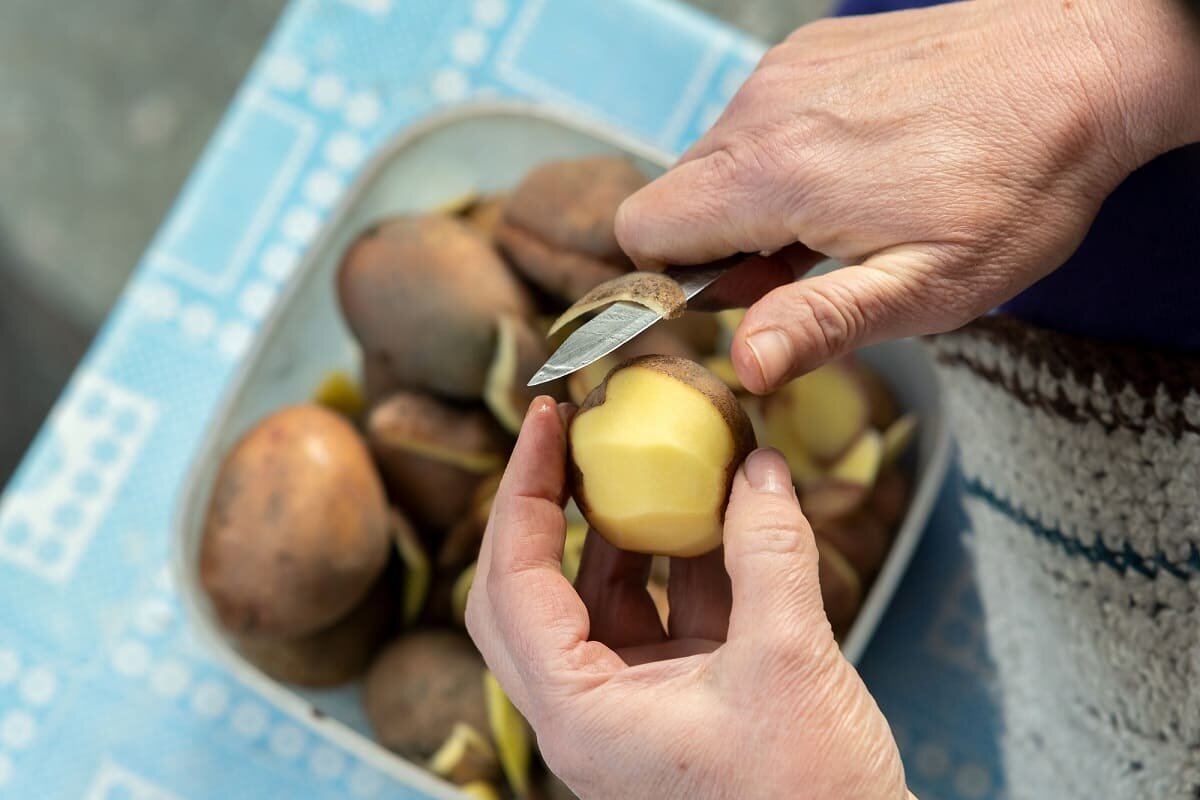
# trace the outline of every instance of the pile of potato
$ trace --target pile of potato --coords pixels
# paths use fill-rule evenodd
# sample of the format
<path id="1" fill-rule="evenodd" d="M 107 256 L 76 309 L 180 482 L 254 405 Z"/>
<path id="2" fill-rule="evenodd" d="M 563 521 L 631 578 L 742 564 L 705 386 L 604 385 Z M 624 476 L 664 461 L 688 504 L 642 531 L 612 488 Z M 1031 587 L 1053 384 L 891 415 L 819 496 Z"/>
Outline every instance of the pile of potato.
<path id="1" fill-rule="evenodd" d="M 846 631 L 886 554 L 908 502 L 909 478 L 896 465 L 915 428 L 878 377 L 851 359 L 825 367 L 762 399 L 742 392 L 723 349 L 737 314 L 682 313 L 682 308 L 614 355 L 557 383 L 529 389 L 524 384 L 557 344 L 590 312 L 617 298 L 646 303 L 674 302 L 658 278 L 621 278 L 634 269 L 612 235 L 616 208 L 647 179 L 622 157 L 595 157 L 540 165 L 509 194 L 475 198 L 432 213 L 386 219 L 363 233 L 342 258 L 335 286 L 346 323 L 362 348 L 362 376 L 330 375 L 309 403 L 280 409 L 255 425 L 228 451 L 215 482 L 201 545 L 199 575 L 216 617 L 237 650 L 267 674 L 287 683 L 325 688 L 363 677 L 366 713 L 381 745 L 482 797 L 570 797 L 570 793 L 535 761 L 528 729 L 489 673 L 463 630 L 463 612 L 491 502 L 528 403 L 541 392 L 583 405 L 572 426 L 574 496 L 563 569 L 573 581 L 589 525 L 620 545 L 659 554 L 649 587 L 665 619 L 668 555 L 693 555 L 718 545 L 729 475 L 756 441 L 783 450 L 820 544 L 822 589 L 835 633 Z M 604 477 L 614 459 L 641 465 L 628 474 L 680 474 L 668 525 L 637 528 L 641 504 L 672 493 L 624 501 L 631 490 Z M 692 427 L 652 423 L 659 397 L 673 419 L 695 419 Z M 555 327 L 554 318 L 581 300 Z"/>

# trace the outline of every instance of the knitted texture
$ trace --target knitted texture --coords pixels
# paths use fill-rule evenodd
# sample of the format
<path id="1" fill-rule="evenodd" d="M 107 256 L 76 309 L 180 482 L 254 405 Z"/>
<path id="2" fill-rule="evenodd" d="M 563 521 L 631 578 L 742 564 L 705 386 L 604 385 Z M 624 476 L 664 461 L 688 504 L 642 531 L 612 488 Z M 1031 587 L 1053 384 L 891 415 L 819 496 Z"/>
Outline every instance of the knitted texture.
<path id="1" fill-rule="evenodd" d="M 976 532 L 974 548 L 990 646 L 997 668 L 1005 723 L 1004 750 L 1012 800 L 1200 799 L 1200 564 L 1200 359 L 1105 345 L 1035 328 L 1004 317 L 989 317 L 931 341 L 945 388 L 966 482 L 965 504 Z"/>

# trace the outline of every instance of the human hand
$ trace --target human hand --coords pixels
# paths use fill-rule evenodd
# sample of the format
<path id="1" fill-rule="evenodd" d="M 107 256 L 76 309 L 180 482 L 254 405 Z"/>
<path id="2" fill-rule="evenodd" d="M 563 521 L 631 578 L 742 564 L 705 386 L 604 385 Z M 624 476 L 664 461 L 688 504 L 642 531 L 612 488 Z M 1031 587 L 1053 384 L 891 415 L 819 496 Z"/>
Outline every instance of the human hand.
<path id="1" fill-rule="evenodd" d="M 724 301 L 752 305 L 735 336 L 732 357 L 740 379 L 752 391 L 763 393 L 835 356 L 876 341 L 954 329 L 1010 298 L 1063 263 L 1080 243 L 1105 196 L 1134 168 L 1164 151 L 1200 138 L 1200 40 L 1181 0 L 1106 3 L 1101 0 L 978 0 L 892 14 L 825 20 L 802 28 L 768 53 L 714 126 L 670 171 L 625 201 L 617 216 L 617 240 L 642 268 L 701 263 L 740 253 L 779 252 L 748 269 L 753 275 L 786 257 L 800 274 L 825 253 L 850 266 L 761 293 L 791 277 L 787 269 L 763 286 L 745 278 Z"/>
<path id="2" fill-rule="evenodd" d="M 582 798 L 755 798 L 892 800 L 909 797 L 898 752 L 887 724 L 853 667 L 842 657 L 822 608 L 813 533 L 800 511 L 785 461 L 774 451 L 755 451 L 738 471 L 726 515 L 723 552 L 671 562 L 669 631 L 663 631 L 646 588 L 649 558 L 620 552 L 590 533 L 576 589 L 560 573 L 565 531 L 565 422 L 550 399 L 542 397 L 531 406 L 494 503 L 467 606 L 467 627 L 493 673 L 531 724 L 548 766 Z"/>

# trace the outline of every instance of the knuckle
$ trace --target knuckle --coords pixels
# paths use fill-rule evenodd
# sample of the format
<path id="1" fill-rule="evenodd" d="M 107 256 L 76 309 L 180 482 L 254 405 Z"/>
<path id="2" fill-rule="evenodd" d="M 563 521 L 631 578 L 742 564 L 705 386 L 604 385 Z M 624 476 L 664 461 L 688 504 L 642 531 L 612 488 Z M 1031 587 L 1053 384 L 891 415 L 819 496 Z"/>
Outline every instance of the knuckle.
<path id="1" fill-rule="evenodd" d="M 831 288 L 816 286 L 803 287 L 795 293 L 791 317 L 795 322 L 791 329 L 797 345 L 796 352 L 800 354 L 808 354 L 808 359 L 802 355 L 797 368 L 803 368 L 814 362 L 825 360 L 841 354 L 850 348 L 865 327 L 865 322 L 855 299 Z"/>

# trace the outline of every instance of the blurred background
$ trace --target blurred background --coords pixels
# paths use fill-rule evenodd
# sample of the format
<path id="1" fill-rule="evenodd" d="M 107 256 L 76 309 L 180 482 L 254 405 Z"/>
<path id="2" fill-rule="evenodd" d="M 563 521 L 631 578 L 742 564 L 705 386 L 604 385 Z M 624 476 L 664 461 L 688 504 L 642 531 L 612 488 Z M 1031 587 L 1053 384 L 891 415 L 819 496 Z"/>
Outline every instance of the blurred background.
<path id="1" fill-rule="evenodd" d="M 286 0 L 95 0 L 85 3 L 54 3 L 43 0 L 3 0 L 0 8 L 0 254 L 0 386 L 0 484 L 6 481 L 154 232 Z M 770 42 L 828 11 L 830 0 L 691 0 L 694 4 Z"/>

